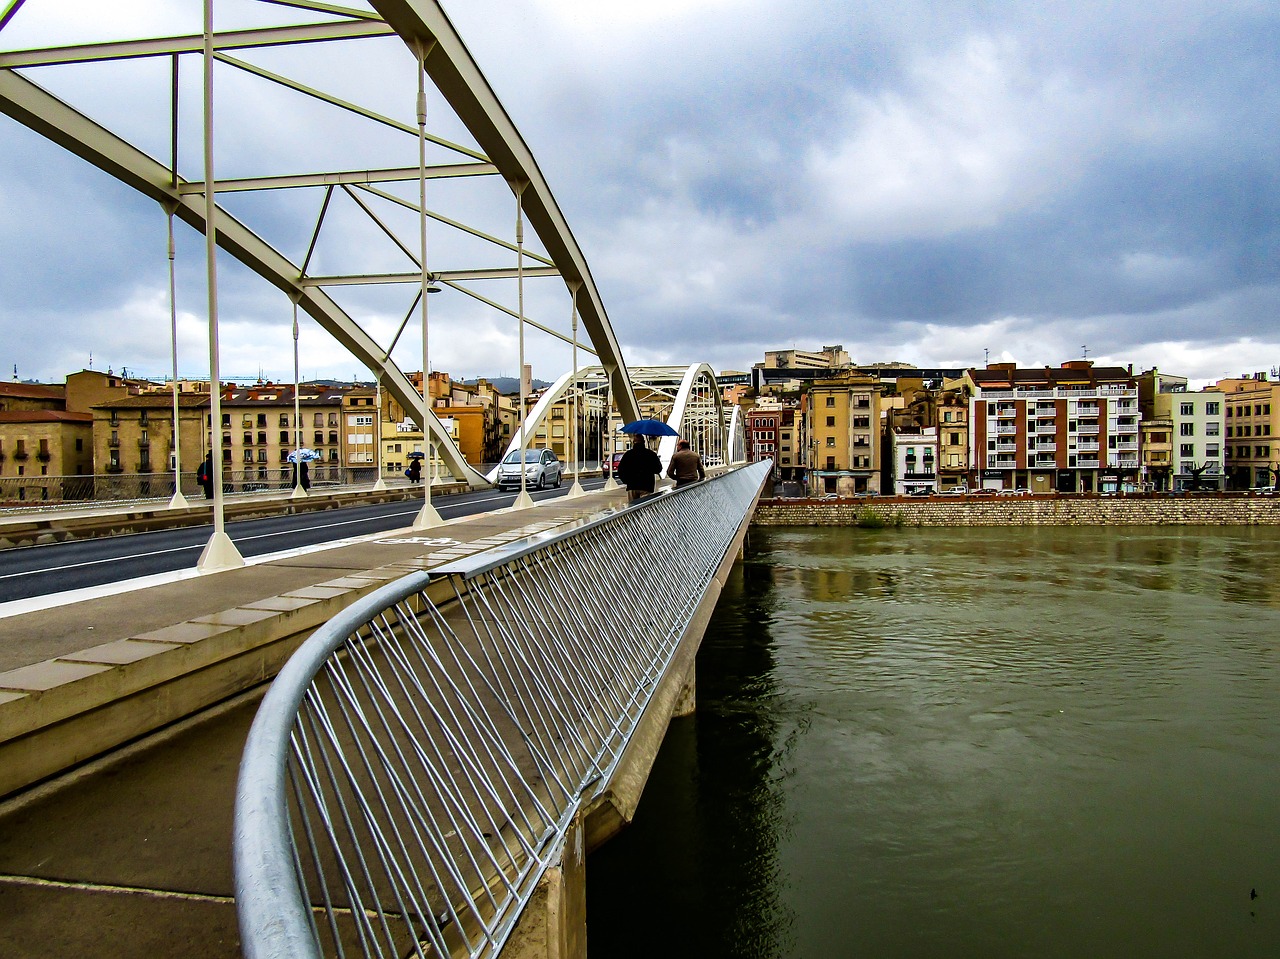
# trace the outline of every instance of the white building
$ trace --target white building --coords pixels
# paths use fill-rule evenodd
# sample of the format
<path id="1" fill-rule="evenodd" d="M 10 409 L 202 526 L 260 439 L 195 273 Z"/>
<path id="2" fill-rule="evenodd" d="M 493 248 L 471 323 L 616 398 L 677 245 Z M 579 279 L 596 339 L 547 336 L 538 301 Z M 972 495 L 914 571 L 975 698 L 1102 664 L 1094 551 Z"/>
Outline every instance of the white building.
<path id="1" fill-rule="evenodd" d="M 938 432 L 936 427 L 925 427 L 914 433 L 891 432 L 890 436 L 893 490 L 896 495 L 910 495 L 922 489 L 935 493 L 938 489 Z"/>

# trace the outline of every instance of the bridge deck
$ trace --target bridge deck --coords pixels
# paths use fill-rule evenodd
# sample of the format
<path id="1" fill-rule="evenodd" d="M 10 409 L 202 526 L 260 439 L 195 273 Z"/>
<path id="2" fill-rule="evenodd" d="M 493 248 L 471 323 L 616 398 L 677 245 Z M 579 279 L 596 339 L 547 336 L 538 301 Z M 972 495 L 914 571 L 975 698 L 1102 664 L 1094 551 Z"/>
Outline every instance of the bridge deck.
<path id="1" fill-rule="evenodd" d="M 546 503 L 533 510 L 480 515 L 453 521 L 430 531 L 382 534 L 358 543 L 274 559 L 253 566 L 0 619 L 0 769 L 16 769 L 46 751 L 31 732 L 54 728 L 52 752 L 67 748 L 66 740 L 92 741 L 96 729 L 161 715 L 169 702 L 221 690 L 226 704 L 38 787 L 17 793 L 0 808 L 0 956 L 67 954 L 152 958 L 157 955 L 239 956 L 230 861 L 232 800 L 241 746 L 262 690 L 245 677 L 274 663 L 296 645 L 295 636 L 391 578 L 616 506 L 624 499 L 617 491 Z M 183 692 L 173 676 L 206 676 L 196 692 Z M 58 740 L 60 726 L 75 733 Z"/>

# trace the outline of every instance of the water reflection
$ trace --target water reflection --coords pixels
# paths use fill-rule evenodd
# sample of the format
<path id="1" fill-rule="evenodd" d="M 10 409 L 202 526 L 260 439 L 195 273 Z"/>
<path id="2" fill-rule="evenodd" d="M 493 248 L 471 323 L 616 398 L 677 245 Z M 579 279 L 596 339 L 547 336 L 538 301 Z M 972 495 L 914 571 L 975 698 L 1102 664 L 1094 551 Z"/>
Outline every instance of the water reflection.
<path id="1" fill-rule="evenodd" d="M 984 530 L 773 530 L 753 535 L 753 554 L 725 592 L 699 660 L 699 714 L 672 726 L 633 828 L 588 861 L 590 944 L 594 957 L 667 955 L 708 957 L 1204 955 L 1271 956 L 1280 933 L 1280 832 L 1273 821 L 1280 784 L 1280 631 L 1280 592 L 1275 581 L 1280 531 L 1261 529 L 1032 529 Z"/>
<path id="2" fill-rule="evenodd" d="M 784 784 L 803 721 L 787 720 L 787 707 L 779 702 L 771 634 L 774 569 L 762 563 L 740 564 L 726 586 L 698 660 L 698 715 L 671 723 L 634 823 L 622 834 L 590 857 L 588 868 L 589 945 L 592 956 L 615 957 L 775 957 L 789 954 L 791 914 L 780 898 L 784 883 L 778 859 L 779 836 L 788 830 Z"/>

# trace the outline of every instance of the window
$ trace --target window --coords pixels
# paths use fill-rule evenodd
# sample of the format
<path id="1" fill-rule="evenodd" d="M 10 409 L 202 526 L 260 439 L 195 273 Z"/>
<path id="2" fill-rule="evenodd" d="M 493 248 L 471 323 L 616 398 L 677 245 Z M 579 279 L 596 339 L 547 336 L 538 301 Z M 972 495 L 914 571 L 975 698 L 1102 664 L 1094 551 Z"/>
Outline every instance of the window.
<path id="1" fill-rule="evenodd" d="M 826 416 L 826 427 L 835 427 L 835 416 Z"/>
<path id="2" fill-rule="evenodd" d="M 1182 416 L 1193 416 L 1195 412 L 1193 403 L 1182 403 L 1180 406 L 1180 412 Z"/>
<path id="3" fill-rule="evenodd" d="M 1206 446 L 1205 454 L 1207 458 L 1218 458 L 1220 455 L 1220 446 L 1216 443 L 1208 444 Z"/>
<path id="4" fill-rule="evenodd" d="M 1195 423 L 1182 423 L 1180 426 L 1180 436 L 1195 436 Z"/>
<path id="5" fill-rule="evenodd" d="M 252 415 L 247 413 L 242 415 L 242 426 L 247 428 L 252 426 Z"/>
<path id="6" fill-rule="evenodd" d="M 1217 416 L 1220 412 L 1220 403 L 1216 401 L 1207 402 L 1205 406 L 1205 414 L 1209 416 Z"/>
<path id="7" fill-rule="evenodd" d="M 289 444 L 290 440 L 289 433 L 290 432 L 282 430 L 279 435 L 280 439 L 279 440 L 280 444 L 285 445 Z"/>
<path id="8" fill-rule="evenodd" d="M 324 425 L 323 417 L 323 413 L 318 412 L 314 414 L 313 421 L 313 426 L 319 427 Z"/>
<path id="9" fill-rule="evenodd" d="M 1205 434 L 1208 436 L 1216 436 L 1220 435 L 1220 424 L 1217 422 L 1211 422 L 1206 424 Z"/>
<path id="10" fill-rule="evenodd" d="M 279 426 L 284 427 L 289 427 L 289 418 L 287 413 L 281 413 L 279 416 Z"/>
<path id="11" fill-rule="evenodd" d="M 1186 443 L 1180 445 L 1180 455 L 1184 457 L 1189 457 L 1194 456 L 1194 444 Z"/>
<path id="12" fill-rule="evenodd" d="M 75 449 L 78 453 L 83 451 L 83 440 L 78 437 L 75 441 Z"/>
<path id="13" fill-rule="evenodd" d="M 835 436 L 826 436 L 826 446 L 830 448 L 835 448 Z"/>
<path id="14" fill-rule="evenodd" d="M 831 408 L 835 406 L 835 396 L 827 396 L 825 403 L 826 407 Z"/>

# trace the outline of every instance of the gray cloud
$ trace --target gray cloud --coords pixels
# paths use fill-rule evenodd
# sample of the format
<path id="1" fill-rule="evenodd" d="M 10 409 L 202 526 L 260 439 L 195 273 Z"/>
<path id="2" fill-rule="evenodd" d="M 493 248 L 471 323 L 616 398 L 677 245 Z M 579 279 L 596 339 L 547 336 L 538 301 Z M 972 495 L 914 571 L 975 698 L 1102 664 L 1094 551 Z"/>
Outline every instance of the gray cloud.
<path id="1" fill-rule="evenodd" d="M 477 0 L 448 9 L 543 168 L 587 256 L 619 336 L 635 362 L 707 360 L 723 367 L 745 368 L 767 347 L 843 342 L 860 360 L 901 359 L 926 364 L 980 362 L 983 348 L 1024 362 L 1058 362 L 1089 341 L 1092 354 L 1206 377 L 1279 362 L 1277 247 L 1280 13 L 1269 3 L 1170 2 L 1153 8 L 1093 3 L 1058 5 L 774 2 L 767 0 L 631 7 L 546 0 L 517 5 Z M 145 302 L 163 281 L 162 218 L 155 209 L 4 119 L 0 122 L 0 321 L 6 332 L 3 361 L 56 377 L 39 339 L 15 332 L 62 312 L 69 339 L 94 339 L 96 318 Z M 316 117 L 275 92 L 230 125 L 221 173 L 294 169 Z M 455 298 L 440 303 L 441 345 L 433 357 L 481 372 L 514 369 L 512 324 Z M 287 370 L 289 341 L 278 341 L 282 297 L 247 280 L 230 285 L 224 299 L 241 355 L 267 355 L 276 372 Z M 411 120 L 410 81 L 393 65 L 322 64 L 307 58 L 290 65 L 302 74 L 337 76 L 351 97 Z M 317 204 L 280 195 L 235 200 L 265 235 L 296 258 L 304 251 Z M 355 218 L 334 214 L 348 228 L 316 262 L 359 260 L 370 269 L 401 269 L 403 258 Z M 500 236 L 512 233 L 510 193 L 436 193 Z M 194 320 L 203 312 L 197 237 L 184 242 L 180 301 Z M 385 292 L 360 305 L 372 326 L 390 335 L 410 300 Z M 354 163 L 354 135 L 342 129 L 314 144 L 316 163 Z M 546 288 L 531 293 L 530 313 L 566 326 L 567 298 Z M 568 362 L 560 346 L 534 337 L 529 350 L 540 370 Z M 317 351 L 314 364 L 348 376 L 352 362 Z M 397 135 L 367 144 L 378 158 L 400 157 Z M 465 136 L 434 103 L 432 121 L 449 135 Z M 485 256 L 441 240 L 440 257 Z M 163 370 L 168 342 L 162 335 L 150 353 Z"/>

